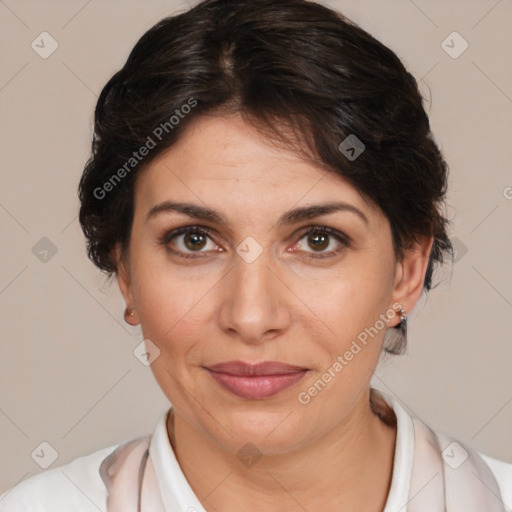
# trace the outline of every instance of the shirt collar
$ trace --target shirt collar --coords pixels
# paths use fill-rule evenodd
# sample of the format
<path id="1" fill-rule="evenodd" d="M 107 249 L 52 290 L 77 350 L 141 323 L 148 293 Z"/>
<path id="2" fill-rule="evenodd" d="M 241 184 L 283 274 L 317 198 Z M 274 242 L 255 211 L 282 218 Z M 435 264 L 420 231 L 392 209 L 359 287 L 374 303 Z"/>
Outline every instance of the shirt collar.
<path id="1" fill-rule="evenodd" d="M 398 510 L 405 510 L 408 499 L 414 457 L 415 445 L 414 426 L 411 417 L 398 401 L 381 391 L 382 394 L 395 413 L 397 420 L 397 427 L 392 480 L 385 507 L 383 512 L 394 512 Z"/>
<path id="2" fill-rule="evenodd" d="M 167 420 L 172 408 L 172 407 L 161 416 L 151 440 L 150 447 L 150 453 L 161 494 L 162 500 L 167 511 L 186 512 L 206 512 L 200 501 L 194 493 L 180 467 L 169 439 L 167 428 Z"/>

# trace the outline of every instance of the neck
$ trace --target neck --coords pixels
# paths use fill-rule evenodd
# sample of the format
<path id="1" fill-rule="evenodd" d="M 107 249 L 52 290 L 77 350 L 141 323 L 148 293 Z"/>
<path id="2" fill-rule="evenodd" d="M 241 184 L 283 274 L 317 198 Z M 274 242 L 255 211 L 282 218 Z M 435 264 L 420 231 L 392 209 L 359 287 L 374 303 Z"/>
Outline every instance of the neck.
<path id="1" fill-rule="evenodd" d="M 252 467 L 244 467 L 235 455 L 224 451 L 211 439 L 189 425 L 183 417 L 173 414 L 169 416 L 168 428 L 170 440 L 182 470 L 194 491 L 207 511 L 243 510 L 248 512 L 264 510 L 268 511 L 339 510 L 348 510 L 362 512 L 382 512 L 386 502 L 392 475 L 396 433 L 396 419 L 392 410 L 378 393 L 367 392 L 361 399 L 345 422 L 324 435 L 313 440 L 307 445 L 283 455 L 265 455 Z"/>

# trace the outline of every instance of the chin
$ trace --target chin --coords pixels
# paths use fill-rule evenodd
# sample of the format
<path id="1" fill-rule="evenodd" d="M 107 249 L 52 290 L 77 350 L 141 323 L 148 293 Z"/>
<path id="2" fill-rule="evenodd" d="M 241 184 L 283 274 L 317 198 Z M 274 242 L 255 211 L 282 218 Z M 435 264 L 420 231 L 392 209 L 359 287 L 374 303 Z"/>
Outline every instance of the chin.
<path id="1" fill-rule="evenodd" d="M 217 410 L 222 412 L 214 417 L 221 422 L 222 428 L 208 414 L 200 413 L 202 418 L 207 421 L 209 426 L 208 430 L 215 429 L 211 434 L 219 443 L 230 446 L 229 451 L 236 452 L 247 443 L 251 443 L 266 454 L 275 454 L 284 453 L 303 443 L 305 434 L 307 430 L 306 418 L 300 412 L 305 408 L 296 408 L 291 404 L 287 405 L 282 402 L 273 404 L 266 400 L 264 401 L 248 401 L 240 402 L 239 406 L 218 402 L 211 402 L 219 404 Z"/>

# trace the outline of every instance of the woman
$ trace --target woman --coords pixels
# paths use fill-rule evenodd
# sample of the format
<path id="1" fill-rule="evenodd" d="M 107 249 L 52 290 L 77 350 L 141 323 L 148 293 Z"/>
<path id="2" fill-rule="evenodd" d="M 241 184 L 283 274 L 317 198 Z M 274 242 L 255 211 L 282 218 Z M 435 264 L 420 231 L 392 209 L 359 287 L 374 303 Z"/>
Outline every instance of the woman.
<path id="1" fill-rule="evenodd" d="M 512 465 L 479 453 L 408 414 L 398 402 L 370 388 L 370 379 L 383 352 L 400 354 L 405 349 L 407 314 L 431 287 L 435 268 L 452 251 L 442 211 L 448 168 L 432 137 L 416 82 L 393 52 L 337 12 L 304 0 L 207 0 L 181 15 L 162 20 L 140 39 L 123 67 L 105 86 L 96 106 L 93 151 L 80 182 L 80 219 L 92 261 L 102 270 L 117 277 L 126 304 L 125 321 L 140 326 L 146 341 L 146 358 L 159 385 L 173 406 L 162 415 L 153 435 L 114 445 L 22 482 L 2 496 L 2 510 L 212 511 L 445 511 L 506 511 L 512 502 Z"/>

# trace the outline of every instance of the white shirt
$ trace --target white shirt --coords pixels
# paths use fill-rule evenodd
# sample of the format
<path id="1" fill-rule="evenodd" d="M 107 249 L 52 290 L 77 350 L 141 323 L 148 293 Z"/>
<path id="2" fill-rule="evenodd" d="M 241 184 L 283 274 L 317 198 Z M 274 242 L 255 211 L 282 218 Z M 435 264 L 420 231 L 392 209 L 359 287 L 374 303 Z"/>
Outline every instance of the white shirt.
<path id="1" fill-rule="evenodd" d="M 115 450 L 118 445 L 113 445 L 83 457 L 78 458 L 65 465 L 47 470 L 23 481 L 0 496 L 0 512 L 107 512 L 106 504 L 107 490 L 99 472 L 99 468 L 103 460 Z M 166 421 L 170 409 L 161 416 L 152 436 L 152 448 L 151 455 L 163 503 L 166 507 L 166 512 L 206 512 L 199 500 L 192 490 L 178 463 L 168 437 Z M 397 416 L 397 430 L 393 472 L 391 485 L 384 512 L 406 512 L 406 504 L 408 503 L 415 444 L 415 437 L 412 418 L 398 401 L 389 396 L 384 395 Z M 505 510 L 512 511 L 512 464 L 479 453 L 490 468 L 499 486 Z M 170 507 L 170 502 L 179 504 L 179 509 L 174 505 Z"/>

